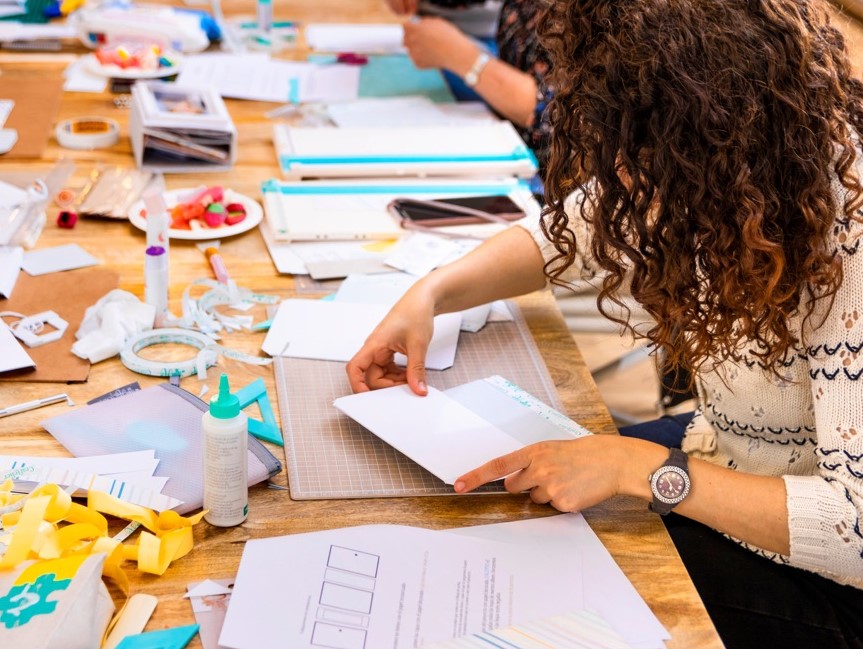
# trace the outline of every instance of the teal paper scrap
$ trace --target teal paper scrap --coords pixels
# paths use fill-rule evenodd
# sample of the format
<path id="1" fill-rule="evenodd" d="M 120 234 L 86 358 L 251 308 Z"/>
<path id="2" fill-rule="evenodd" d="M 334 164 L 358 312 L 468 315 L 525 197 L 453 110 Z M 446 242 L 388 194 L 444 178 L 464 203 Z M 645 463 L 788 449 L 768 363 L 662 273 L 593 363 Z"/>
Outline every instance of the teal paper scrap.
<path id="1" fill-rule="evenodd" d="M 258 378 L 250 384 L 239 390 L 235 394 L 240 403 L 240 408 L 244 409 L 256 401 L 261 413 L 262 421 L 248 417 L 248 432 L 259 439 L 284 447 L 284 442 L 266 391 L 266 387 L 263 379 Z"/>
<path id="2" fill-rule="evenodd" d="M 198 623 L 186 626 L 178 627 L 127 636 L 117 645 L 116 649 L 183 649 L 197 633 L 199 628 Z"/>

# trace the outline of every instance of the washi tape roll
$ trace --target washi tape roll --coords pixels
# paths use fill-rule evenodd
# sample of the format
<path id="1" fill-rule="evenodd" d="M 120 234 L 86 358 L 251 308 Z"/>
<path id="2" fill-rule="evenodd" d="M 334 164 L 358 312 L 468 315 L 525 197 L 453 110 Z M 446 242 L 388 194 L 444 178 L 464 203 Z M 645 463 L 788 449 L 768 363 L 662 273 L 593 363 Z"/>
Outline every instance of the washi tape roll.
<path id="1" fill-rule="evenodd" d="M 209 349 L 216 343 L 212 338 L 202 333 L 176 328 L 165 328 L 144 332 L 132 338 L 120 353 L 121 360 L 128 369 L 144 375 L 166 377 L 174 376 L 185 377 L 197 373 L 199 360 L 207 367 L 214 366 L 216 359 L 215 350 Z M 142 349 L 152 345 L 165 343 L 182 344 L 192 346 L 200 351 L 195 358 L 182 361 L 164 362 L 141 358 L 137 353 Z"/>
<path id="2" fill-rule="evenodd" d="M 80 150 L 88 150 L 113 146 L 119 140 L 119 125 L 115 120 L 99 117 L 88 117 L 86 118 L 76 118 L 65 120 L 57 124 L 55 134 L 58 143 L 65 148 Z"/>

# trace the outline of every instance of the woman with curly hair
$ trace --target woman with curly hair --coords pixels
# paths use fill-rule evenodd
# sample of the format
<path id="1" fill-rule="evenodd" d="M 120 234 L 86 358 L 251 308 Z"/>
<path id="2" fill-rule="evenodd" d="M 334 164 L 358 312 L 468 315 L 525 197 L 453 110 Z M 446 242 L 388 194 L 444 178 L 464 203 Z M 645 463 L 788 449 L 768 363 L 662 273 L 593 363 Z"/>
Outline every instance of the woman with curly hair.
<path id="1" fill-rule="evenodd" d="M 863 132 L 863 83 L 851 77 L 844 41 L 817 0 L 561 0 L 549 4 L 539 30 L 551 58 L 556 95 L 550 106 L 553 134 L 546 184 L 547 206 L 538 224 L 507 229 L 459 261 L 436 270 L 413 287 L 371 335 L 346 369 L 355 392 L 407 382 L 417 395 L 427 393 L 423 365 L 435 315 L 589 276 L 601 279 L 600 309 L 627 290 L 656 321 L 646 335 L 674 364 L 694 370 L 699 409 L 677 436 L 683 450 L 665 448 L 671 420 L 622 430 L 623 434 L 538 443 L 493 460 L 456 480 L 455 491 L 462 493 L 504 476 L 507 489 L 563 511 L 579 511 L 620 493 L 645 499 L 663 519 L 727 647 L 863 647 L 863 325 L 863 232 L 860 137 Z M 408 354 L 406 370 L 392 364 L 394 351 Z"/>

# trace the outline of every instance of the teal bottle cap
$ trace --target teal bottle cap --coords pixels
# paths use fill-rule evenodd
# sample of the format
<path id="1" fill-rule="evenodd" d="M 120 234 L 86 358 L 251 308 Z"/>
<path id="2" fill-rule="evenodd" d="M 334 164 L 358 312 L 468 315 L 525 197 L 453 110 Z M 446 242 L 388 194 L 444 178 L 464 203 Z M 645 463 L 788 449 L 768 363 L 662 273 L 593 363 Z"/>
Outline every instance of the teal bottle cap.
<path id="1" fill-rule="evenodd" d="M 238 397 L 230 392 L 228 378 L 227 374 L 222 373 L 220 380 L 219 393 L 215 397 L 211 399 L 209 412 L 214 417 L 220 419 L 229 419 L 238 416 L 240 412 L 240 403 Z"/>

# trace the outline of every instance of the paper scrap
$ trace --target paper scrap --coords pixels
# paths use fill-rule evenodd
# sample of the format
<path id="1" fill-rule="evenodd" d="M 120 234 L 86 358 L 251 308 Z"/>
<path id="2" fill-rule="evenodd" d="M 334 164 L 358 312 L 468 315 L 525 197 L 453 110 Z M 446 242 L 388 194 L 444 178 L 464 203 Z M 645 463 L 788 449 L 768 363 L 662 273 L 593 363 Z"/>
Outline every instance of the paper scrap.
<path id="1" fill-rule="evenodd" d="M 24 368 L 35 367 L 35 363 L 21 345 L 5 322 L 0 321 L 0 373 Z"/>
<path id="2" fill-rule="evenodd" d="M 235 579 L 220 579 L 218 580 L 207 580 L 189 585 L 185 597 L 189 598 L 192 606 L 196 621 L 199 625 L 199 635 L 203 649 L 221 649 L 218 641 L 228 609 Z"/>
<path id="3" fill-rule="evenodd" d="M 0 296 L 7 298 L 11 297 L 15 285 L 19 275 L 23 258 L 23 248 L 16 246 L 0 246 Z"/>
<path id="4" fill-rule="evenodd" d="M 289 299 L 281 303 L 261 349 L 272 356 L 283 356 L 347 362 L 361 348 L 365 340 L 390 309 L 388 305 L 368 304 L 302 299 Z M 434 334 L 429 346 L 425 366 L 439 371 L 453 366 L 457 346 L 461 315 L 456 313 L 439 315 L 434 319 Z M 403 355 L 396 354 L 395 362 L 404 365 L 406 361 Z M 351 323 L 351 327 L 345 327 L 345 323 Z"/>
<path id="5" fill-rule="evenodd" d="M 99 260 L 91 255 L 78 244 L 65 245 L 42 249 L 25 253 L 22 266 L 25 271 L 32 276 L 36 276 L 56 272 L 71 270 L 100 264 Z"/>

